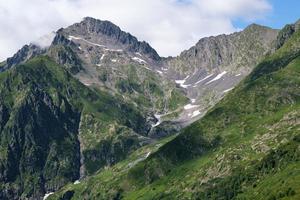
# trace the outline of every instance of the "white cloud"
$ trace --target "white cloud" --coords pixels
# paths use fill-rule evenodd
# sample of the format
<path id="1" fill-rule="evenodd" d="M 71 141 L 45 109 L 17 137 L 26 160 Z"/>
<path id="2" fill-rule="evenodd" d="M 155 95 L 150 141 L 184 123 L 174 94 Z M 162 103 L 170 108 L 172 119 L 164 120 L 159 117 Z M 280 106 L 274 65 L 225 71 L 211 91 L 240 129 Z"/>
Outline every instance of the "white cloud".
<path id="1" fill-rule="evenodd" d="M 232 25 L 232 20 L 237 18 L 251 21 L 252 20 L 263 17 L 266 12 L 272 9 L 267 0 L 179 0 L 72 0 L 0 0 L 0 61 L 14 53 L 25 44 L 36 40 L 42 36 L 58 29 L 79 21 L 85 16 L 89 16 L 100 19 L 109 20 L 121 27 L 122 29 L 131 33 L 140 39 L 149 42 L 162 56 L 175 55 L 179 54 L 183 50 L 193 45 L 202 37 L 206 36 L 232 32 L 238 30 Z"/>

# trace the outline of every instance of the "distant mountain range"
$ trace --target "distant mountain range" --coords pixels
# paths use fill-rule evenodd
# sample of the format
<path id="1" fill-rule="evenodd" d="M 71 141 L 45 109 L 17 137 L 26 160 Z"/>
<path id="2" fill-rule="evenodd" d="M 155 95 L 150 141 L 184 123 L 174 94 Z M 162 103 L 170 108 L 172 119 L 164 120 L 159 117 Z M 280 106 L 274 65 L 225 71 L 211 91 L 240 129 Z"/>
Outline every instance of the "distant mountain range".
<path id="1" fill-rule="evenodd" d="M 0 65 L 0 199 L 86 199 L 280 199 L 300 199 L 299 174 L 300 92 L 300 61 L 300 21 L 277 30 L 254 24 L 240 32 L 201 39 L 197 44 L 176 57 L 161 58 L 150 45 L 125 32 L 111 22 L 85 17 L 82 22 L 57 30 L 49 47 L 41 47 L 37 44 L 26 45 Z"/>

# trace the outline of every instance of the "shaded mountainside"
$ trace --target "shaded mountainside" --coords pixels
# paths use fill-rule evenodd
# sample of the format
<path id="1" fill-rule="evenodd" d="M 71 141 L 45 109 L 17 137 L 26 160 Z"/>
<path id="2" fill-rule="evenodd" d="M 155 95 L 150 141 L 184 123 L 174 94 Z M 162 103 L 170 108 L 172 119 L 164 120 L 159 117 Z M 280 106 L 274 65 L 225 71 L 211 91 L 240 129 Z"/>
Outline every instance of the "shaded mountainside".
<path id="1" fill-rule="evenodd" d="M 72 77 L 63 67 L 58 65 L 47 57 L 37 57 L 24 64 L 6 71 L 0 74 L 0 190 L 0 199 L 40 199 L 48 191 L 55 191 L 66 183 L 75 181 L 85 174 L 90 174 L 101 168 L 115 163 L 125 158 L 128 153 L 150 142 L 145 136 L 152 126 L 146 125 L 146 118 L 132 105 L 127 104 L 105 92 L 88 88 Z"/>
<path id="2" fill-rule="evenodd" d="M 95 175 L 84 180 L 77 185 L 69 184 L 55 194 L 50 196 L 49 199 L 61 199 L 67 195 L 72 199 L 188 199 L 300 199 L 300 174 L 299 170 L 300 162 L 300 134 L 300 31 L 291 35 L 281 47 L 273 53 L 262 60 L 250 75 L 213 108 L 200 120 L 183 129 L 180 134 L 156 149 L 147 147 L 154 151 L 143 160 L 128 168 L 124 167 L 126 162 L 122 162 Z M 135 156 L 131 155 L 128 162 Z"/>

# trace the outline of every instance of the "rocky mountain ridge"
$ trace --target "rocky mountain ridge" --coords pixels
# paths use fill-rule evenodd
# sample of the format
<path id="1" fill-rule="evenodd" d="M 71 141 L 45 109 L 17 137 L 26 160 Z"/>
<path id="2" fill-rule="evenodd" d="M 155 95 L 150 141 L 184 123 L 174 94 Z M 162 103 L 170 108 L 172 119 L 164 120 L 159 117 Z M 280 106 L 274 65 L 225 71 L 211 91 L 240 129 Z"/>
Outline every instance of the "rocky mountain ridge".
<path id="1" fill-rule="evenodd" d="M 26 46 L 0 66 L 1 93 L 0 98 L 0 116 L 4 123 L 0 125 L 1 147 L 0 172 L 2 179 L 0 186 L 3 192 L 1 198 L 41 198 L 43 194 L 56 190 L 67 183 L 78 182 L 110 167 L 126 159 L 135 149 L 144 149 L 137 153 L 140 157 L 127 164 L 133 166 L 149 157 L 154 150 L 167 149 L 175 143 L 176 147 L 184 149 L 185 141 L 181 142 L 177 139 L 164 146 L 161 138 L 176 134 L 184 127 L 199 119 L 220 100 L 240 83 L 264 57 L 276 51 L 276 44 L 285 45 L 296 32 L 297 24 L 279 31 L 256 25 L 251 25 L 243 31 L 237 33 L 201 39 L 195 46 L 174 58 L 160 58 L 149 44 L 137 41 L 135 37 L 121 30 L 111 23 L 90 18 L 86 18 L 81 22 L 59 30 L 50 46 L 44 49 L 34 45 Z M 41 148 L 44 155 L 37 155 L 37 150 L 41 145 L 38 130 L 49 129 L 49 135 L 59 132 L 63 139 L 61 145 L 56 137 L 46 148 Z M 207 138 L 200 149 L 191 149 L 192 153 L 205 152 L 219 144 L 218 138 Z M 47 110 L 48 116 L 52 116 L 60 131 L 48 128 L 43 110 Z M 29 152 L 31 156 L 40 158 L 43 162 L 29 165 L 24 152 Z M 55 153 L 58 147 L 63 148 L 65 142 L 73 149 L 59 156 Z M 156 173 L 146 175 L 147 181 L 156 180 Z M 72 164 L 76 164 L 71 174 L 65 173 Z M 12 172 L 5 170 L 12 165 L 16 165 Z M 25 186 L 33 179 L 37 181 L 29 187 Z M 34 113 L 33 118 L 27 116 L 29 111 Z M 22 120 L 15 120 L 15 115 L 19 119 L 28 119 L 21 123 Z M 68 129 L 72 125 L 76 130 Z M 152 169 L 149 163 L 149 174 Z M 56 167 L 49 166 L 53 162 Z M 32 170 L 39 168 L 34 174 Z M 42 174 L 43 170 L 50 174 Z M 194 139 L 197 144 L 198 138 Z"/>
<path id="2" fill-rule="evenodd" d="M 202 117 L 206 112 L 210 108 L 232 89 L 248 74 L 264 55 L 272 51 L 278 31 L 254 24 L 249 26 L 243 31 L 227 35 L 223 35 L 201 39 L 195 46 L 183 52 L 177 57 L 161 58 L 153 48 L 145 42 L 140 42 L 132 35 L 123 31 L 111 22 L 98 20 L 86 16 L 83 21 L 57 31 L 55 39 L 46 53 L 57 62 L 66 66 L 76 78 L 88 86 L 95 85 L 104 89 L 108 89 L 115 94 L 119 94 L 129 101 L 133 101 L 140 105 L 142 96 L 147 96 L 143 101 L 144 110 L 150 114 L 155 121 L 159 121 L 158 128 L 156 122 L 152 123 L 158 129 L 153 132 L 164 132 L 164 126 L 182 127 Z M 149 87 L 144 85 L 150 82 L 157 92 L 164 93 L 165 99 L 158 98 Z M 173 103 L 173 97 L 175 93 L 181 96 L 186 96 L 187 100 L 181 97 L 179 104 L 170 108 Z M 128 74 L 131 70 L 136 71 L 134 77 Z M 161 87 L 154 82 L 162 83 L 161 92 L 157 89 Z M 18 52 L 15 56 L 22 57 L 26 60 L 26 56 L 20 56 Z M 146 76 L 151 76 L 152 81 L 147 80 Z M 17 59 L 12 59 L 18 63 L 23 62 Z M 143 85 L 142 90 L 135 85 Z M 135 95 L 132 99 L 133 93 L 142 95 Z M 132 70 L 128 69 L 129 64 Z"/>

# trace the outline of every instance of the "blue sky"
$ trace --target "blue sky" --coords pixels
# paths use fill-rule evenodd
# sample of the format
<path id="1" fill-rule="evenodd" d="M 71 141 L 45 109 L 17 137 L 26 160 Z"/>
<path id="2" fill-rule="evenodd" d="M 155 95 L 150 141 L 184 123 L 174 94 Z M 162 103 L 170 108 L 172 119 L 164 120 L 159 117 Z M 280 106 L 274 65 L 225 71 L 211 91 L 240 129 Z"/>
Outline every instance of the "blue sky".
<path id="1" fill-rule="evenodd" d="M 250 21 L 240 20 L 242 19 L 235 19 L 233 23 L 235 27 L 243 29 L 244 28 L 252 22 L 278 29 L 282 28 L 283 26 L 287 24 L 296 22 L 300 17 L 300 0 L 268 0 L 272 7 L 272 10 L 265 15 L 262 19 Z"/>

